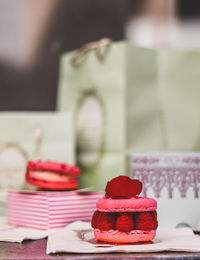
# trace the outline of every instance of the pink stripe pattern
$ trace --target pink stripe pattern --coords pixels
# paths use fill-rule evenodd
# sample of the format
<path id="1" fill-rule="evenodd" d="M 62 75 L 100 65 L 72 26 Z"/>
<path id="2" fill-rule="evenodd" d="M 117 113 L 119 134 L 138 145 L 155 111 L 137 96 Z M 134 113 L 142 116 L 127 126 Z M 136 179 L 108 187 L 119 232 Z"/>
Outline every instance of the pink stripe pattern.
<path id="1" fill-rule="evenodd" d="M 92 215 L 96 208 L 96 203 L 99 198 L 102 197 L 102 193 L 95 192 L 86 194 L 79 194 L 74 191 L 54 192 L 37 192 L 9 191 L 7 198 L 7 220 L 8 224 L 46 230 L 52 228 L 60 228 L 65 226 L 69 223 L 75 221 L 91 221 Z"/>

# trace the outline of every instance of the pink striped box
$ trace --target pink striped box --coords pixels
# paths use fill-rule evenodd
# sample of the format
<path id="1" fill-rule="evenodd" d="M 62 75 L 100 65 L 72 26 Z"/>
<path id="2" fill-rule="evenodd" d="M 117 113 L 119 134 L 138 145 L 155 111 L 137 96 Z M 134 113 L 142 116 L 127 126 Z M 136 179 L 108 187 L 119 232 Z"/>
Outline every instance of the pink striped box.
<path id="1" fill-rule="evenodd" d="M 67 224 L 71 222 L 80 220 L 83 221 L 91 221 L 92 215 L 96 208 L 96 203 L 99 198 L 103 196 L 101 195 L 103 194 L 94 192 L 92 193 L 80 194 L 74 191 L 58 192 L 41 191 L 37 192 L 31 191 L 9 191 L 7 198 L 7 220 L 8 224 L 28 227 L 31 228 L 36 228 L 46 230 L 46 229 L 63 227 Z"/>

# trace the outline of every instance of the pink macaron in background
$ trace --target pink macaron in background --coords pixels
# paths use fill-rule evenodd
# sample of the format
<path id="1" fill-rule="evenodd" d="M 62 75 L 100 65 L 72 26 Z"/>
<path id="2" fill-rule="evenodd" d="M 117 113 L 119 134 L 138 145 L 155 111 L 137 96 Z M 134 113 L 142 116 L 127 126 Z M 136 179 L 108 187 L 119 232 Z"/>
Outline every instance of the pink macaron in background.
<path id="1" fill-rule="evenodd" d="M 52 190 L 68 190 L 77 189 L 79 185 L 78 178 L 80 175 L 80 168 L 66 164 L 67 163 L 61 163 L 50 161 L 42 161 L 38 160 L 40 161 L 29 161 L 27 165 L 27 169 L 25 177 L 27 182 L 33 185 L 43 189 Z"/>
<path id="2" fill-rule="evenodd" d="M 131 243 L 151 241 L 153 240 L 156 234 L 156 230 L 158 226 L 156 208 L 157 210 L 157 201 L 151 198 L 138 197 L 142 189 L 142 183 L 137 180 L 133 180 L 126 176 L 118 176 L 107 183 L 105 196 L 98 200 L 96 206 L 97 210 L 94 212 L 91 224 L 94 230 L 94 236 L 97 241 L 102 241 L 112 243 Z"/>

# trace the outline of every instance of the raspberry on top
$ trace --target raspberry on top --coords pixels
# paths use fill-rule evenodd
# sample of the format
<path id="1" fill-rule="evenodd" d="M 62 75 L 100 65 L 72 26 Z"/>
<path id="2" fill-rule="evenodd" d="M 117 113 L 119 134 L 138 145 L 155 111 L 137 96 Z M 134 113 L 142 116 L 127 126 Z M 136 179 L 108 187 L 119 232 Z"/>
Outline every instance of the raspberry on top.
<path id="1" fill-rule="evenodd" d="M 139 180 L 130 178 L 127 176 L 121 175 L 113 179 L 107 183 L 105 191 L 105 196 L 113 199 L 126 198 L 136 197 L 141 193 L 142 189 L 142 184 Z"/>

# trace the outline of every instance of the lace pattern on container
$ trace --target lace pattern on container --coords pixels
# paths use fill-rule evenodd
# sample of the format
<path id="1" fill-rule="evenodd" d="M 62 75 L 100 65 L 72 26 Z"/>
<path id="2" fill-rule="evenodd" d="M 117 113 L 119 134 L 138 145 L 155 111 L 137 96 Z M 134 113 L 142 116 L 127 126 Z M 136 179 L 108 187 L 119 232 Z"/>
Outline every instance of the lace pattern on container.
<path id="1" fill-rule="evenodd" d="M 141 155 L 137 154 L 133 156 L 132 161 L 132 177 L 138 179 L 143 182 L 143 196 L 147 196 L 148 190 L 150 188 L 153 190 L 155 197 L 159 198 L 163 189 L 167 189 L 169 198 L 173 198 L 173 193 L 175 189 L 178 189 L 182 198 L 186 198 L 188 189 L 192 188 L 194 194 L 194 198 L 199 198 L 200 180 L 200 154 L 196 153 L 186 153 L 184 154 L 145 154 Z"/>

